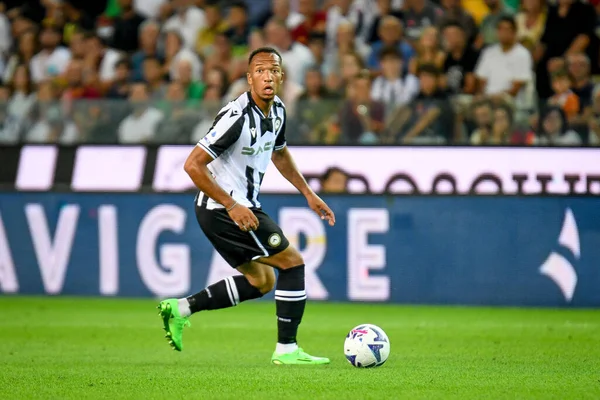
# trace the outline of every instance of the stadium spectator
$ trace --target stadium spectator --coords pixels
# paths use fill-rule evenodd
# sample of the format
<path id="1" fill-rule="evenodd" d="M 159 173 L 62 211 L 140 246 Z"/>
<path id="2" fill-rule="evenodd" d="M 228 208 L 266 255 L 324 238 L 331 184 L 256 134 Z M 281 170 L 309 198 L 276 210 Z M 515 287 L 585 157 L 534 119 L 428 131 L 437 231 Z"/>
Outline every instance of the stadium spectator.
<path id="1" fill-rule="evenodd" d="M 85 9 L 77 8 L 77 2 L 71 0 L 64 0 L 61 5 L 61 10 L 64 14 L 63 40 L 65 44 L 70 45 L 74 32 L 85 31 L 92 31 L 95 27 L 95 22 L 92 16 L 87 13 Z"/>
<path id="2" fill-rule="evenodd" d="M 369 55 L 370 48 L 356 40 L 354 25 L 348 21 L 343 21 L 338 24 L 335 46 L 326 51 L 324 70 L 326 75 L 339 72 L 340 68 L 340 60 L 343 55 L 351 52 L 359 54 L 363 60 Z"/>
<path id="3" fill-rule="evenodd" d="M 230 6 L 228 18 L 228 29 L 225 33 L 231 42 L 233 54 L 234 57 L 245 56 L 248 51 L 248 40 L 250 33 L 250 25 L 248 21 L 248 5 L 243 1 L 234 1 Z"/>
<path id="4" fill-rule="evenodd" d="M 187 99 L 187 95 L 184 86 L 178 82 L 172 82 L 168 86 L 165 98 L 166 101 L 162 102 L 162 107 L 165 117 L 159 124 L 156 131 L 156 135 L 151 138 L 152 142 L 157 143 L 166 143 L 183 144 L 188 143 L 190 134 L 199 122 L 198 112 Z"/>
<path id="5" fill-rule="evenodd" d="M 406 30 L 405 34 L 407 39 L 414 44 L 420 39 L 423 34 L 424 29 L 433 26 L 437 25 L 443 14 L 443 11 L 436 4 L 429 0 L 405 0 L 403 12 L 403 22 Z"/>
<path id="6" fill-rule="evenodd" d="M 284 79 L 282 84 L 278 95 L 286 106 L 286 115 L 292 118 L 295 116 L 296 110 L 296 104 L 299 98 L 304 91 L 304 87 L 300 84 L 291 79 Z M 283 76 L 285 77 L 288 71 L 288 67 L 285 63 L 282 68 Z"/>
<path id="7" fill-rule="evenodd" d="M 552 84 L 554 95 L 549 100 L 547 104 L 560 107 L 565 114 L 567 120 L 571 121 L 572 118 L 576 117 L 579 111 L 580 104 L 578 96 L 571 91 L 571 83 L 570 78 L 566 70 L 561 69 L 552 73 Z"/>
<path id="8" fill-rule="evenodd" d="M 331 57 L 331 53 L 328 51 L 326 55 L 325 42 L 325 35 L 316 33 L 310 34 L 309 40 L 308 47 L 312 54 L 314 60 L 314 64 L 320 68 L 321 73 L 325 76 L 329 76 L 327 63 L 326 61 L 328 57 Z"/>
<path id="9" fill-rule="evenodd" d="M 497 98 L 510 100 L 514 98 L 519 105 L 527 103 L 525 88 L 532 82 L 532 59 L 530 53 L 520 44 L 516 42 L 516 26 L 514 20 L 510 17 L 502 17 L 499 21 L 497 26 L 499 43 L 486 48 L 482 53 L 475 71 L 475 75 L 479 80 L 479 92 Z"/>
<path id="10" fill-rule="evenodd" d="M 160 14 L 160 10 L 161 6 L 167 2 L 167 0 L 134 0 L 134 7 L 136 12 L 140 15 L 146 19 L 157 19 Z"/>
<path id="11" fill-rule="evenodd" d="M 441 71 L 433 64 L 425 64 L 420 67 L 418 72 L 420 91 L 417 97 L 405 107 L 401 108 L 388 123 L 386 139 L 386 143 L 427 144 L 440 144 L 448 142 L 454 137 L 454 123 L 451 105 L 445 93 L 440 90 L 438 82 Z"/>
<path id="12" fill-rule="evenodd" d="M 348 192 L 348 182 L 349 178 L 348 174 L 341 169 L 337 167 L 330 167 L 324 173 L 320 180 L 320 193 L 329 193 L 327 194 L 335 193 L 339 194 Z"/>
<path id="13" fill-rule="evenodd" d="M 379 32 L 378 34 L 379 25 L 384 17 L 389 15 L 394 17 L 401 21 L 402 21 L 403 14 L 401 9 L 397 7 L 393 7 L 392 0 L 377 0 L 376 7 L 372 16 L 372 21 L 368 25 L 369 27 L 366 36 L 365 43 L 372 44 L 379 40 Z"/>
<path id="14" fill-rule="evenodd" d="M 523 0 L 521 10 L 516 16 L 515 18 L 517 26 L 517 40 L 530 51 L 533 51 L 543 35 L 547 17 L 547 9 L 546 0 Z"/>
<path id="15" fill-rule="evenodd" d="M 596 21 L 596 15 L 592 6 L 577 0 L 558 0 L 558 4 L 550 6 L 544 32 L 535 52 L 535 58 L 537 62 L 536 73 L 536 85 L 538 97 L 544 101 L 552 95 L 552 91 L 549 79 L 549 74 L 562 67 L 562 58 L 566 55 L 583 52 L 587 54 L 590 60 L 596 60 L 592 66 L 592 73 L 598 72 L 598 38 L 593 34 Z"/>
<path id="16" fill-rule="evenodd" d="M 474 19 L 463 7 L 460 0 L 441 0 L 441 5 L 443 9 L 443 15 L 438 21 L 438 29 L 443 30 L 445 26 L 452 24 L 458 24 L 462 29 L 465 34 L 466 42 L 470 47 L 475 38 L 477 31 L 477 26 Z"/>
<path id="17" fill-rule="evenodd" d="M 574 53 L 567 56 L 566 60 L 569 73 L 573 81 L 572 90 L 578 97 L 580 102 L 580 107 L 578 111 L 579 115 L 582 116 L 587 114 L 585 111 L 592 105 L 594 86 L 591 75 L 591 65 L 590 60 L 585 53 Z"/>
<path id="18" fill-rule="evenodd" d="M 381 101 L 389 108 L 394 109 L 403 106 L 412 100 L 419 92 L 419 82 L 415 75 L 409 74 L 402 76 L 403 64 L 400 52 L 394 47 L 386 48 L 381 52 L 380 59 L 382 74 L 373 81 L 371 92 L 371 98 L 376 101 Z"/>
<path id="19" fill-rule="evenodd" d="M 183 59 L 177 64 L 178 70 L 177 79 L 174 81 L 181 85 L 187 99 L 200 101 L 203 97 L 207 86 L 200 80 L 193 78 L 193 68 L 192 64 L 189 60 Z M 218 67 L 215 67 L 207 72 L 207 84 L 211 85 L 214 80 L 213 75 L 215 70 L 219 71 Z M 219 83 L 220 85 L 223 79 L 219 79 Z"/>
<path id="20" fill-rule="evenodd" d="M 305 45 L 307 45 L 311 33 L 319 33 L 326 34 L 326 21 L 327 15 L 325 11 L 317 9 L 316 0 L 298 0 L 298 12 L 303 16 L 304 20 L 297 26 L 291 32 L 293 40 Z"/>
<path id="21" fill-rule="evenodd" d="M 219 98 L 224 97 L 227 92 L 229 88 L 229 78 L 226 70 L 218 66 L 214 67 L 207 73 L 206 80 L 207 89 L 216 89 L 217 93 L 219 94 Z"/>
<path id="22" fill-rule="evenodd" d="M 139 30 L 140 31 L 139 38 L 140 45 L 138 50 L 131 55 L 132 75 L 132 80 L 139 80 L 143 79 L 143 66 L 144 60 L 148 57 L 156 57 L 163 61 L 163 59 L 158 51 L 158 40 L 160 33 L 160 26 L 157 22 L 150 20 L 146 20 L 140 25 Z"/>
<path id="23" fill-rule="evenodd" d="M 445 53 L 441 50 L 438 29 L 432 26 L 422 29 L 422 33 L 414 47 L 416 50 L 416 56 L 410 60 L 409 70 L 411 74 L 416 74 L 419 66 L 425 64 L 432 64 L 441 69 L 443 65 L 445 57 Z"/>
<path id="24" fill-rule="evenodd" d="M 368 71 L 365 70 L 356 75 L 350 83 L 348 99 L 344 103 L 340 112 L 339 121 L 341 129 L 340 135 L 338 139 L 338 143 L 343 144 L 356 144 L 361 143 L 368 144 L 377 143 L 379 140 L 379 135 L 384 127 L 385 115 L 385 105 L 381 102 L 372 100 L 370 96 L 371 90 L 371 77 Z"/>
<path id="25" fill-rule="evenodd" d="M 289 30 L 293 30 L 304 21 L 304 16 L 296 11 L 291 10 L 290 4 L 290 0 L 271 0 L 271 7 L 259 16 L 256 23 L 257 27 L 263 29 L 269 20 L 274 17 L 284 22 Z"/>
<path id="26" fill-rule="evenodd" d="M 200 80 L 202 76 L 203 65 L 200 59 L 196 53 L 183 45 L 181 38 L 175 31 L 170 31 L 166 33 L 165 50 L 165 63 L 163 67 L 163 73 L 167 73 L 170 80 L 178 80 L 178 65 L 181 61 L 186 60 L 191 64 L 192 70 L 192 80 Z"/>
<path id="27" fill-rule="evenodd" d="M 591 146 L 600 146 L 600 90 L 595 90 L 593 96 L 593 102 L 590 111 L 590 116 L 587 121 L 588 125 L 588 138 L 587 143 Z"/>
<path id="28" fill-rule="evenodd" d="M 86 46 L 86 38 L 85 31 L 77 30 L 72 32 L 70 37 L 69 48 L 71 52 L 72 58 L 74 59 L 85 60 L 87 51 Z"/>
<path id="29" fill-rule="evenodd" d="M 504 6 L 503 0 L 484 0 L 489 10 L 489 13 L 482 21 L 479 27 L 479 36 L 476 41 L 476 46 L 480 48 L 494 45 L 499 42 L 497 25 L 503 20 L 505 20 L 513 14 Z"/>
<path id="30" fill-rule="evenodd" d="M 132 111 L 121 123 L 118 129 L 118 138 L 120 143 L 143 143 L 152 141 L 155 135 L 159 123 L 163 120 L 164 116 L 162 112 L 148 104 L 149 99 L 148 86 L 144 83 L 133 83 L 131 88 L 129 100 L 132 107 Z"/>
<path id="31" fill-rule="evenodd" d="M 471 137 L 471 144 L 478 145 L 503 145 L 510 144 L 513 139 L 514 129 L 513 122 L 513 112 L 510 106 L 505 103 L 501 103 L 494 108 L 493 113 L 493 118 L 490 125 L 484 126 L 476 131 Z M 485 106 L 489 108 L 489 103 Z"/>
<path id="32" fill-rule="evenodd" d="M 85 44 L 86 50 L 86 57 L 84 62 L 88 67 L 98 68 L 100 81 L 106 86 L 109 87 L 115 76 L 116 64 L 122 57 L 122 53 L 106 46 L 105 41 L 99 36 L 92 34 L 87 34 Z"/>
<path id="33" fill-rule="evenodd" d="M 305 79 L 305 90 L 298 99 L 297 104 L 297 111 L 294 122 L 287 125 L 286 136 L 287 140 L 291 143 L 308 143 L 313 144 L 326 143 L 328 138 L 334 128 L 332 119 L 338 104 L 337 97 L 330 93 L 325 87 L 323 77 L 318 67 L 314 66 L 307 71 Z"/>
<path id="34" fill-rule="evenodd" d="M 10 87 L 5 91 L 10 95 L 10 99 L 2 99 L 3 114 L 2 123 L 2 131 L 0 134 L 3 138 L 0 142 L 15 142 L 20 138 L 28 116 L 37 99 L 33 91 L 33 86 L 30 75 L 28 66 L 25 64 L 21 64 L 16 67 L 12 81 L 9 82 Z"/>
<path id="35" fill-rule="evenodd" d="M 71 121 L 65 119 L 57 102 L 57 95 L 55 85 L 50 81 L 45 81 L 39 84 L 36 99 L 36 104 L 32 107 L 31 118 L 31 124 L 27 130 L 25 141 L 29 143 L 72 143 L 77 140 L 78 134 L 76 127 Z"/>
<path id="36" fill-rule="evenodd" d="M 205 16 L 203 11 L 193 5 L 193 0 L 170 0 L 175 13 L 167 19 L 162 28 L 164 32 L 174 31 L 178 33 L 182 41 L 182 47 L 194 50 L 197 41 L 198 33 L 206 24 Z"/>
<path id="37" fill-rule="evenodd" d="M 354 52 L 350 52 L 342 55 L 340 69 L 341 70 L 330 73 L 327 77 L 326 86 L 330 92 L 334 93 L 343 97 L 348 90 L 352 88 L 351 82 L 356 75 L 365 68 L 364 62 L 360 55 Z"/>
<path id="38" fill-rule="evenodd" d="M 125 99 L 128 97 L 130 84 L 129 83 L 132 71 L 131 72 L 130 64 L 127 59 L 122 59 L 117 62 L 115 70 L 115 77 L 110 87 L 107 92 L 107 97 L 113 99 Z"/>
<path id="39" fill-rule="evenodd" d="M 17 67 L 22 64 L 26 64 L 29 68 L 31 61 L 38 51 L 39 45 L 37 38 L 37 33 L 35 29 L 31 28 L 17 37 L 17 50 L 9 57 L 2 75 L 4 83 L 10 82 L 13 78 L 13 75 Z"/>
<path id="40" fill-rule="evenodd" d="M 138 14 L 133 7 L 133 0 L 119 0 L 119 4 L 122 10 L 121 14 L 113 22 L 114 31 L 112 36 L 111 47 L 121 51 L 130 52 L 137 50 L 139 46 L 138 39 L 140 25 L 144 22 L 144 18 Z"/>
<path id="41" fill-rule="evenodd" d="M 149 57 L 145 58 L 143 65 L 143 77 L 149 93 L 150 99 L 154 101 L 162 99 L 165 96 L 167 87 L 164 80 L 160 61 L 155 57 Z"/>
<path id="42" fill-rule="evenodd" d="M 49 26 L 43 29 L 40 36 L 40 42 L 42 50 L 33 57 L 30 62 L 30 67 L 32 78 L 36 84 L 50 78 L 55 78 L 64 73 L 71 58 L 71 54 L 68 48 L 60 46 L 61 34 L 57 27 Z"/>
<path id="43" fill-rule="evenodd" d="M 202 57 L 209 57 L 214 51 L 214 42 L 217 34 L 222 34 L 226 32 L 228 28 L 227 21 L 224 20 L 220 4 L 214 0 L 210 0 L 205 6 L 204 10 L 206 25 L 199 30 L 195 48 L 197 53 Z"/>
<path id="44" fill-rule="evenodd" d="M 414 56 L 414 51 L 410 44 L 403 38 L 403 30 L 401 21 L 397 18 L 393 16 L 386 16 L 381 19 L 378 28 L 378 34 L 379 40 L 372 44 L 371 51 L 367 64 L 370 69 L 377 70 L 380 68 L 379 62 L 379 54 L 384 47 L 396 46 L 401 53 L 407 69 L 411 58 Z"/>
<path id="45" fill-rule="evenodd" d="M 488 99 L 483 99 L 473 103 L 471 108 L 472 112 L 472 119 L 474 123 L 474 127 L 469 136 L 469 142 L 474 145 L 483 144 L 488 138 L 492 136 L 492 131 L 494 123 L 493 103 Z"/>
<path id="46" fill-rule="evenodd" d="M 265 28 L 267 43 L 278 49 L 285 61 L 285 67 L 287 71 L 286 79 L 284 79 L 284 83 L 290 80 L 298 84 L 302 85 L 306 71 L 310 66 L 314 64 L 314 58 L 310 50 L 304 45 L 293 40 L 284 22 L 275 19 L 271 19 L 267 24 Z"/>
<path id="47" fill-rule="evenodd" d="M 450 22 L 443 27 L 443 35 L 445 46 L 446 54 L 443 65 L 443 70 L 444 74 L 441 80 L 441 86 L 453 94 L 474 94 L 476 89 L 476 80 L 474 72 L 476 67 L 479 55 L 472 47 L 468 46 L 466 34 L 461 24 L 457 22 Z"/>
<path id="48" fill-rule="evenodd" d="M 565 114 L 561 107 L 549 106 L 543 116 L 538 135 L 536 135 L 532 144 L 537 145 L 550 146 L 578 146 L 582 145 L 581 137 L 574 131 L 569 128 L 567 119 Z"/>
<path id="49" fill-rule="evenodd" d="M 64 110 L 70 110 L 72 106 L 72 102 L 78 99 L 93 98 L 98 98 L 101 96 L 100 92 L 92 83 L 89 79 L 84 84 L 84 69 L 86 74 L 95 73 L 95 70 L 86 67 L 84 68 L 83 61 L 74 59 L 69 62 L 66 72 L 66 80 L 67 86 L 63 92 L 61 98 Z"/>
<path id="50" fill-rule="evenodd" d="M 350 0 L 335 0 L 327 11 L 325 32 L 327 41 L 326 45 L 328 50 L 334 51 L 339 40 L 338 36 L 340 24 L 349 24 L 353 29 L 346 28 L 351 32 L 357 43 L 363 44 L 365 40 L 361 37 L 360 33 L 363 28 L 363 16 L 358 6 L 359 2 Z"/>

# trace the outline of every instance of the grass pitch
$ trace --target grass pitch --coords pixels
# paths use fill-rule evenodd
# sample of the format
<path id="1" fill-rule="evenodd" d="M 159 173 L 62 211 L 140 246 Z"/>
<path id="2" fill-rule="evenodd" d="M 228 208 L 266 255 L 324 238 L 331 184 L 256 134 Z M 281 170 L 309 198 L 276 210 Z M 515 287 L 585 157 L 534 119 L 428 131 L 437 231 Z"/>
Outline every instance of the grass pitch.
<path id="1" fill-rule="evenodd" d="M 185 330 L 183 353 L 172 351 L 164 338 L 154 301 L 104 299 L 0 297 L 4 317 L 0 321 L 0 399 L 7 399 L 272 399 L 493 399 L 596 399 L 600 398 L 600 310 L 539 310 L 401 306 L 381 305 L 309 303 L 299 338 L 303 347 L 310 353 L 331 357 L 333 363 L 325 367 L 275 366 L 269 363 L 275 340 L 274 304 L 270 302 L 245 303 L 233 309 L 201 313 L 192 317 L 192 327 Z M 375 323 L 386 331 L 391 341 L 391 356 L 383 367 L 372 369 L 354 369 L 343 356 L 343 341 L 348 330 L 361 323 Z"/>

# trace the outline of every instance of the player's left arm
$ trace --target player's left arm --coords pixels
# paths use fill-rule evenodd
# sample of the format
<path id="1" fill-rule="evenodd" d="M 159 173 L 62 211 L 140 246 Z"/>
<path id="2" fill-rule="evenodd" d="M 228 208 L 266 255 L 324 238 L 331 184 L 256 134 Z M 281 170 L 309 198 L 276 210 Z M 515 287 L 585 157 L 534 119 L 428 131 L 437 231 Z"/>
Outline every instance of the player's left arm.
<path id="1" fill-rule="evenodd" d="M 330 226 L 335 225 L 335 216 L 333 212 L 321 198 L 312 190 L 299 170 L 285 142 L 285 121 L 284 126 L 277 137 L 275 144 L 275 149 L 271 158 L 274 164 L 282 175 L 285 178 L 301 193 L 305 196 L 310 207 L 314 211 L 322 218 L 328 221 Z"/>

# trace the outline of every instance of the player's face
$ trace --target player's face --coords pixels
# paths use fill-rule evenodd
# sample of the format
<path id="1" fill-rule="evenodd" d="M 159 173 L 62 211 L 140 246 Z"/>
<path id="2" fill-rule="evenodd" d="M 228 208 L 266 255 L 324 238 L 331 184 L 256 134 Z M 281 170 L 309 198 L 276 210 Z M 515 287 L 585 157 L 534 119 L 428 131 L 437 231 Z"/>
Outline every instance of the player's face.
<path id="1" fill-rule="evenodd" d="M 247 76 L 248 82 L 251 87 L 252 92 L 256 94 L 261 99 L 265 101 L 270 101 L 275 97 L 283 80 L 283 74 L 279 57 L 275 54 L 269 53 L 259 53 L 253 59 Z"/>

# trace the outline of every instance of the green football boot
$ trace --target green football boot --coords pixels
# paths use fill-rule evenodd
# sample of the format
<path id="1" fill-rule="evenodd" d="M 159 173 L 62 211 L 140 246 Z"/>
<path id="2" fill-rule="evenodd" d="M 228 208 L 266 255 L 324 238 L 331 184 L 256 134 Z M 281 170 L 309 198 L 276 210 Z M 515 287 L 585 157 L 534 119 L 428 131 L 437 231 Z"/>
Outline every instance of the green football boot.
<path id="1" fill-rule="evenodd" d="M 182 351 L 183 347 L 182 342 L 182 333 L 184 326 L 191 326 L 191 324 L 188 317 L 184 317 L 180 315 L 178 307 L 178 299 L 166 299 L 168 300 L 161 301 L 157 308 L 160 310 L 158 315 L 163 319 L 164 329 L 166 332 L 165 338 L 167 338 L 172 348 L 178 351 Z"/>
<path id="2" fill-rule="evenodd" d="M 319 365 L 328 364 L 331 362 L 328 358 L 312 356 L 304 352 L 303 348 L 299 348 L 295 351 L 290 353 L 281 354 L 273 353 L 271 360 L 273 364 L 280 365 Z"/>

